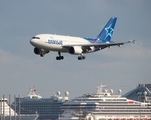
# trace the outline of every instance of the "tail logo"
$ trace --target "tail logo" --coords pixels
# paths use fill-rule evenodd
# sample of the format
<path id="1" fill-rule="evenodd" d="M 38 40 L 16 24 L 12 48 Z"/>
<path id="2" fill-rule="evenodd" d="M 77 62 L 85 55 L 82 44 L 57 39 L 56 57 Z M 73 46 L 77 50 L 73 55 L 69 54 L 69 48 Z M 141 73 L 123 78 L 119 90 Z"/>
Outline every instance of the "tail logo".
<path id="1" fill-rule="evenodd" d="M 114 29 L 112 28 L 112 24 L 109 24 L 111 25 L 105 28 L 106 32 L 106 36 L 105 39 L 109 36 L 111 37 Z"/>

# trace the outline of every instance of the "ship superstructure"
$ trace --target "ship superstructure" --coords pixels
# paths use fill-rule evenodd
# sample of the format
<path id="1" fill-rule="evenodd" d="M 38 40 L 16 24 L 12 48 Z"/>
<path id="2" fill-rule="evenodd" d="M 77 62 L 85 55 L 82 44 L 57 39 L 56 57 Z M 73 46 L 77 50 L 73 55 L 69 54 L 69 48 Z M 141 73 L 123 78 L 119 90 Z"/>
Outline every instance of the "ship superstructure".
<path id="1" fill-rule="evenodd" d="M 118 94 L 113 94 L 113 90 L 106 90 L 107 86 L 101 85 L 100 85 L 96 93 L 86 94 L 85 94 L 70 101 L 63 104 L 61 108 L 64 110 L 64 113 L 60 115 L 61 116 L 57 119 L 64 120 L 102 120 L 121 119 L 125 120 L 140 119 L 151 119 L 151 103 L 141 102 L 133 100 L 128 99 L 124 97 L 121 97 L 121 91 L 120 89 Z"/>
<path id="2" fill-rule="evenodd" d="M 138 101 L 145 102 L 143 101 L 150 102 L 151 102 L 151 84 L 138 84 L 138 86 L 130 91 L 123 95 L 123 97 L 125 97 L 129 99 L 132 99 Z"/>
<path id="3" fill-rule="evenodd" d="M 64 111 L 60 109 L 60 107 L 64 102 L 69 100 L 68 96 L 69 94 L 66 90 L 65 95 L 66 96 L 61 96 L 61 93 L 59 91 L 54 95 L 49 98 L 41 98 L 43 97 L 37 94 L 36 95 L 36 91 L 34 87 L 30 87 L 30 90 L 27 96 L 23 97 L 19 97 L 13 102 L 12 107 L 14 110 L 15 108 L 17 113 L 20 112 L 22 114 L 31 114 L 38 113 L 39 115 L 38 119 L 43 119 L 41 120 L 48 119 L 54 120 L 59 117 L 57 116 L 63 112 Z"/>

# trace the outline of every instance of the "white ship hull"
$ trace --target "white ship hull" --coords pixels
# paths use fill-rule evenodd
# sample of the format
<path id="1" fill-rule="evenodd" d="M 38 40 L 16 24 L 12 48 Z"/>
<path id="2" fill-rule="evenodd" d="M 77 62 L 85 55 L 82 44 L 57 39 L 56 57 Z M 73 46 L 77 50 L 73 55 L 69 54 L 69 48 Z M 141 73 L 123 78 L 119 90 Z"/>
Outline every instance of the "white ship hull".
<path id="1" fill-rule="evenodd" d="M 38 114 L 37 116 L 35 115 L 22 115 L 20 116 L 2 116 L 1 115 L 0 120 L 36 120 L 38 118 Z"/>
<path id="2" fill-rule="evenodd" d="M 149 114 L 142 115 L 140 116 L 139 114 L 127 115 L 123 114 L 117 115 L 116 114 L 114 115 L 106 114 L 108 115 L 95 115 L 97 116 L 93 115 L 89 115 L 85 117 L 61 117 L 57 119 L 60 120 L 141 120 L 139 119 L 144 120 L 151 120 L 151 115 Z"/>
<path id="3" fill-rule="evenodd" d="M 98 91 L 95 93 L 89 94 L 85 94 L 72 100 L 72 101 L 67 102 L 62 105 L 62 109 L 64 109 L 65 110 L 63 114 L 62 113 L 58 119 L 59 120 L 141 120 L 151 120 L 151 103 L 147 102 L 142 102 L 131 100 L 121 96 L 120 94 L 113 94 L 113 90 L 110 90 L 110 92 L 107 91 L 105 85 L 105 90 L 102 90 L 103 86 L 99 86 L 101 87 L 98 87 Z M 120 89 L 119 92 L 120 93 L 121 93 Z"/>

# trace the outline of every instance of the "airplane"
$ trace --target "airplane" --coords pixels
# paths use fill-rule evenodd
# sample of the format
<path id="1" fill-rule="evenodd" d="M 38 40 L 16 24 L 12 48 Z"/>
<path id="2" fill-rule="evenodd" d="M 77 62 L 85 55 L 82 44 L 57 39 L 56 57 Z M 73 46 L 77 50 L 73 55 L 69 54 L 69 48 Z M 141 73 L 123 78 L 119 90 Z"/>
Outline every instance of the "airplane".
<path id="1" fill-rule="evenodd" d="M 134 43 L 135 40 L 131 41 L 123 42 L 115 42 L 111 41 L 111 37 L 112 37 L 117 18 L 112 16 L 98 36 L 97 34 L 97 36 L 94 38 L 85 38 L 79 37 L 67 36 L 52 34 L 39 34 L 31 38 L 30 43 L 35 47 L 34 49 L 34 53 L 41 56 L 42 57 L 50 51 L 54 51 L 58 52 L 58 57 L 57 55 L 56 60 L 63 60 L 65 56 L 61 56 L 61 52 L 64 52 L 69 53 L 73 55 L 79 55 L 78 58 L 78 60 L 83 60 L 86 58 L 83 54 L 95 52 L 106 48 L 110 48 L 112 46 L 119 46 L 123 45 L 127 43 Z"/>

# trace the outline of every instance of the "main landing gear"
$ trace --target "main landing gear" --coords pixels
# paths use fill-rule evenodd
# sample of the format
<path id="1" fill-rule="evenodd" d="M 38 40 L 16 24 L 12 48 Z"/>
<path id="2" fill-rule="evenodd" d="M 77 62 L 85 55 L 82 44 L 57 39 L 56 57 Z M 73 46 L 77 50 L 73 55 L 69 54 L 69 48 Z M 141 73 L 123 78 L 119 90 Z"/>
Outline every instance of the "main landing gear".
<path id="1" fill-rule="evenodd" d="M 78 55 L 78 60 L 84 60 L 85 58 L 85 56 L 81 55 L 79 57 Z"/>
<path id="2" fill-rule="evenodd" d="M 58 52 L 58 57 L 57 55 L 56 60 L 63 60 L 64 58 L 64 56 L 61 56 L 61 52 Z M 86 57 L 81 54 L 82 55 L 78 56 L 78 60 L 84 60 Z"/>
<path id="3" fill-rule="evenodd" d="M 61 52 L 58 52 L 59 57 L 58 55 L 56 58 L 56 60 L 63 60 L 64 58 L 64 56 L 61 56 Z"/>

